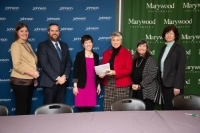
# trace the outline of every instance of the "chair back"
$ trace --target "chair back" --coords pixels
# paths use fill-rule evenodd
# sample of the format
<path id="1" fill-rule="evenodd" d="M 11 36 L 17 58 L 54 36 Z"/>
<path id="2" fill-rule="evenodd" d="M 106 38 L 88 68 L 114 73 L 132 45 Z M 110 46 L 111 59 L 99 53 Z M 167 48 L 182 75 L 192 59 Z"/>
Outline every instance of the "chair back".
<path id="1" fill-rule="evenodd" d="M 200 96 L 196 95 L 182 94 L 184 95 L 178 95 L 174 97 L 172 101 L 174 109 L 177 110 L 200 110 Z"/>
<path id="2" fill-rule="evenodd" d="M 0 116 L 8 116 L 9 112 L 7 107 L 3 105 L 0 105 Z"/>
<path id="3" fill-rule="evenodd" d="M 144 111 L 146 107 L 144 102 L 138 99 L 128 98 L 126 99 L 121 99 L 116 101 L 111 104 L 111 111 Z"/>
<path id="4" fill-rule="evenodd" d="M 56 103 L 52 103 L 54 104 L 50 104 L 44 105 L 42 106 L 37 108 L 35 111 L 35 115 L 40 114 L 52 114 L 67 113 L 73 113 L 73 108 L 70 106 L 66 104 Z"/>

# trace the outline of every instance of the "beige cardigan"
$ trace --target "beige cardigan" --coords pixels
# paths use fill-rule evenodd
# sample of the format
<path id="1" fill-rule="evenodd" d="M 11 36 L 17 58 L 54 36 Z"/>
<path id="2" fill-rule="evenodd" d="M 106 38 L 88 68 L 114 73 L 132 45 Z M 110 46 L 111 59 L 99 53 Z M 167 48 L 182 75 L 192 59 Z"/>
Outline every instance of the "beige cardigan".
<path id="1" fill-rule="evenodd" d="M 18 40 L 12 43 L 11 48 L 11 54 L 13 66 L 13 71 L 12 69 L 11 77 L 19 78 L 24 79 L 33 79 L 33 77 L 29 75 L 28 75 L 24 72 L 28 70 L 35 72 L 33 71 L 37 71 L 37 57 L 34 53 L 30 44 L 26 42 L 27 43 L 23 43 L 23 41 L 19 39 Z M 33 52 L 29 52 L 29 48 L 31 51 Z"/>

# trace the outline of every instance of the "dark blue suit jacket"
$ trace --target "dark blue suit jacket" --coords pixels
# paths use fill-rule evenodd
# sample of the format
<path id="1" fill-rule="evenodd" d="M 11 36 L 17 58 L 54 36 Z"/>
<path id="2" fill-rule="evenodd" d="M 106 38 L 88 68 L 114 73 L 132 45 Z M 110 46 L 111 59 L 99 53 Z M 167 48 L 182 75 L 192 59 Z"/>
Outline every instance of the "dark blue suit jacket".
<path id="1" fill-rule="evenodd" d="M 56 81 L 56 78 L 59 76 L 66 75 L 67 79 L 68 78 L 70 73 L 71 67 L 71 62 L 68 46 L 66 43 L 59 41 L 60 47 L 61 45 L 62 57 L 62 62 L 60 59 L 55 47 L 51 41 L 50 39 L 46 40 L 46 41 L 39 43 L 37 51 L 38 60 L 40 65 L 42 69 L 42 74 L 40 84 L 41 87 L 53 87 Z M 66 87 L 66 83 L 62 85 Z"/>
<path id="2" fill-rule="evenodd" d="M 183 89 L 184 88 L 185 80 L 185 76 L 186 58 L 186 53 L 184 47 L 176 43 L 174 43 L 169 52 L 165 60 L 164 65 L 164 72 L 162 82 L 165 87 L 170 87 L 174 88 Z M 160 69 L 161 61 L 162 57 L 165 50 L 166 46 L 163 46 L 161 49 L 160 54 L 158 60 L 158 78 L 161 83 L 161 72 L 160 74 L 161 67 Z"/>

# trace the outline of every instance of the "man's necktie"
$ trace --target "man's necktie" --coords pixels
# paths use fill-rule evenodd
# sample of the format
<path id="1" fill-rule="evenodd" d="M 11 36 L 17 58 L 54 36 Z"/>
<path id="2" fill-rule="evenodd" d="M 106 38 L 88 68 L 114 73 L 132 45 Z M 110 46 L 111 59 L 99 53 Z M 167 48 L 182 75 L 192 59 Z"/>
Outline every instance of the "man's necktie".
<path id="1" fill-rule="evenodd" d="M 55 43 L 56 49 L 57 50 L 60 60 L 62 60 L 62 57 L 60 48 L 58 47 L 58 43 L 57 42 Z"/>

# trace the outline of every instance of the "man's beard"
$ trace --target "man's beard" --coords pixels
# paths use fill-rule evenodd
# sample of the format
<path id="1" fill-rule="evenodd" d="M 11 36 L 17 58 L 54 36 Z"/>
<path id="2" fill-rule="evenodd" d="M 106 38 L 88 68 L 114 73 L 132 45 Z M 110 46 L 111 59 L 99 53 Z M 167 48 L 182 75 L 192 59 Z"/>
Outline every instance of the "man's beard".
<path id="1" fill-rule="evenodd" d="M 51 40 L 56 42 L 59 41 L 60 36 L 56 36 L 58 37 L 56 38 L 51 37 L 54 35 L 50 36 L 49 34 L 49 37 Z"/>

